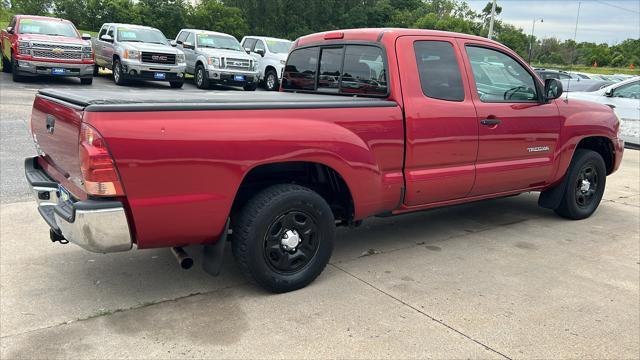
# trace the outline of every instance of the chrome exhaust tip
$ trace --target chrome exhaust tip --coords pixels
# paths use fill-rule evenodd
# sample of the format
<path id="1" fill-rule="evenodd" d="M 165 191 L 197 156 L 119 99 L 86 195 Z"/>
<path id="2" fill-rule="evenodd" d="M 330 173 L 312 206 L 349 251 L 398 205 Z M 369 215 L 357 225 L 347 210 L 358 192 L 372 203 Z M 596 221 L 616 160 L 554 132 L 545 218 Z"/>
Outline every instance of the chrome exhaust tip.
<path id="1" fill-rule="evenodd" d="M 179 264 L 182 269 L 186 270 L 190 269 L 193 265 L 193 259 L 186 253 L 182 247 L 172 247 L 171 250 L 172 252 Z"/>

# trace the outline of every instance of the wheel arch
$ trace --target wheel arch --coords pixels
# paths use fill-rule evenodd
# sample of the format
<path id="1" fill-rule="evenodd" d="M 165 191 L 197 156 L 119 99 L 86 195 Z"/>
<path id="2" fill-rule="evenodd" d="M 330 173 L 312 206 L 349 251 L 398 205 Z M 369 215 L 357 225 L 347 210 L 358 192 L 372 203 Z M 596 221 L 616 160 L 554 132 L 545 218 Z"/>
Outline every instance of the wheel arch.
<path id="1" fill-rule="evenodd" d="M 573 153 L 572 159 L 577 149 L 585 149 L 594 151 L 598 153 L 603 157 L 607 171 L 607 176 L 613 172 L 615 161 L 615 154 L 613 142 L 608 137 L 602 136 L 588 136 L 581 139 L 578 143 Z"/>

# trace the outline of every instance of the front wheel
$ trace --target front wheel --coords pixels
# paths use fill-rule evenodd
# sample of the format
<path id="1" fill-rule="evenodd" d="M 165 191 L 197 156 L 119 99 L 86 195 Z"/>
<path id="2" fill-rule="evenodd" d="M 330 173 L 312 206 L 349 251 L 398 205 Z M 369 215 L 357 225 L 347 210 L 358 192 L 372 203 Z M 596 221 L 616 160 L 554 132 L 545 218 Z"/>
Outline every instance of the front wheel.
<path id="1" fill-rule="evenodd" d="M 265 75 L 265 87 L 267 91 L 275 91 L 279 89 L 278 78 L 276 72 L 273 70 L 268 70 Z"/>
<path id="2" fill-rule="evenodd" d="M 99 76 L 99 67 L 96 63 L 96 65 L 94 65 L 93 70 L 93 76 Z"/>
<path id="3" fill-rule="evenodd" d="M 335 234 L 335 223 L 333 214 L 328 204 L 320 195 L 309 189 L 298 185 L 284 184 L 269 187 L 259 193 L 248 202 L 241 211 L 233 227 L 232 250 L 238 264 L 242 271 L 247 277 L 271 292 L 280 293 L 299 289 L 309 284 L 323 271 L 331 256 Z"/>
<path id="4" fill-rule="evenodd" d="M 93 77 L 89 77 L 87 78 L 81 78 L 80 81 L 82 85 L 91 85 L 93 81 Z"/>
<path id="5" fill-rule="evenodd" d="M 114 60 L 113 69 L 113 76 L 115 84 L 120 86 L 125 85 L 126 85 L 126 81 L 125 76 L 123 72 L 122 65 L 119 59 Z"/>
<path id="6" fill-rule="evenodd" d="M 592 215 L 597 208 L 602 198 L 605 189 L 606 179 L 606 168 L 605 163 L 601 155 L 595 151 L 583 149 L 578 149 L 575 153 L 567 174 L 566 189 L 558 207 L 554 211 L 561 216 L 570 219 L 578 220 L 586 218 Z"/>
<path id="7" fill-rule="evenodd" d="M 255 91 L 257 88 L 257 83 L 251 83 L 246 85 L 242 88 L 246 91 Z"/>
<path id="8" fill-rule="evenodd" d="M 208 76 L 205 70 L 203 65 L 199 64 L 196 68 L 194 78 L 196 86 L 200 89 L 208 89 L 210 85 L 209 86 L 209 81 Z"/>
<path id="9" fill-rule="evenodd" d="M 11 62 L 4 57 L 4 55 L 0 55 L 2 58 L 2 71 L 6 73 L 11 73 L 12 71 L 12 66 Z"/>
<path id="10" fill-rule="evenodd" d="M 171 81 L 170 83 L 170 87 L 173 88 L 181 88 L 183 87 L 184 81 Z"/>
<path id="11" fill-rule="evenodd" d="M 15 82 L 20 82 L 24 80 L 23 76 L 19 73 L 18 64 L 13 55 L 12 55 L 10 64 L 12 71 L 12 80 Z"/>

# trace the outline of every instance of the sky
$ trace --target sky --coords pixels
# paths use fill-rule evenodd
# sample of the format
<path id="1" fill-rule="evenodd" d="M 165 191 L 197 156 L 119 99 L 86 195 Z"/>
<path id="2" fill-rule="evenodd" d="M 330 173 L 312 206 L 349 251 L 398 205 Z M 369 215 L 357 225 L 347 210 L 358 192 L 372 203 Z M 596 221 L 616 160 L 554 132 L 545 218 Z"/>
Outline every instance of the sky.
<path id="1" fill-rule="evenodd" d="M 562 40 L 574 38 L 574 34 L 579 1 L 581 3 L 576 40 L 580 42 L 585 41 L 599 43 L 617 44 L 628 38 L 640 39 L 640 0 L 611 0 L 607 1 L 589 0 L 497 0 L 497 5 L 502 7 L 502 13 L 497 17 L 503 21 L 522 28 L 526 34 L 530 34 L 533 20 L 542 18 L 543 22 L 537 21 L 535 25 L 535 36 L 539 38 L 556 37 Z M 467 0 L 470 7 L 479 13 L 490 0 Z"/>

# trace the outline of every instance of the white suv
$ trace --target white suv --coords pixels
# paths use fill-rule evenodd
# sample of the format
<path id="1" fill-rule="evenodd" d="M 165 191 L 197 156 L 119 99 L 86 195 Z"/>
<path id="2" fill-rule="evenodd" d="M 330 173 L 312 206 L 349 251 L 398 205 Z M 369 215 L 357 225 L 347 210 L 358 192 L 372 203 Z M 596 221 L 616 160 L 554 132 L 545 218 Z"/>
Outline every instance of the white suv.
<path id="1" fill-rule="evenodd" d="M 256 59 L 259 65 L 259 79 L 263 82 L 266 89 L 270 91 L 274 91 L 279 89 L 279 84 L 292 42 L 288 40 L 268 37 L 256 36 L 245 36 L 241 42 L 243 48 Z"/>

